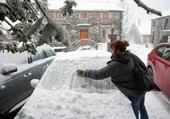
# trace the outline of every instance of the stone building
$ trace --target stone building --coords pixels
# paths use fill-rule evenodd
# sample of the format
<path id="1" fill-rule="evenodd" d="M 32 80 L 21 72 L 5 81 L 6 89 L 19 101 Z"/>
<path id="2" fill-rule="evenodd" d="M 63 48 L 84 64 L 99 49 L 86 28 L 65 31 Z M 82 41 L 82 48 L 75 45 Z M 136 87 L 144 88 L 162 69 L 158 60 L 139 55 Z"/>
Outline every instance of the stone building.
<path id="1" fill-rule="evenodd" d="M 74 12 L 71 16 L 63 17 L 59 10 L 59 8 L 63 6 L 64 5 L 62 0 L 58 0 L 54 2 L 56 3 L 51 3 L 51 5 L 49 5 L 49 9 L 47 12 L 50 17 L 58 23 L 63 24 L 69 30 L 70 36 L 70 40 L 73 42 L 79 42 L 80 40 L 81 45 L 87 45 L 88 41 L 93 41 L 97 43 L 100 42 L 104 42 L 108 43 L 109 39 L 108 35 L 111 34 L 111 28 L 115 30 L 114 31 L 113 33 L 120 37 L 121 26 L 122 14 L 123 10 L 115 3 L 110 0 L 93 0 L 89 1 L 85 0 L 76 0 L 76 1 L 78 5 L 74 8 Z"/>
<path id="2" fill-rule="evenodd" d="M 151 32 L 151 37 L 150 42 L 154 44 L 155 45 L 156 45 L 163 42 L 170 42 L 170 11 L 169 14 L 165 15 L 161 17 L 159 17 L 152 19 Z"/>

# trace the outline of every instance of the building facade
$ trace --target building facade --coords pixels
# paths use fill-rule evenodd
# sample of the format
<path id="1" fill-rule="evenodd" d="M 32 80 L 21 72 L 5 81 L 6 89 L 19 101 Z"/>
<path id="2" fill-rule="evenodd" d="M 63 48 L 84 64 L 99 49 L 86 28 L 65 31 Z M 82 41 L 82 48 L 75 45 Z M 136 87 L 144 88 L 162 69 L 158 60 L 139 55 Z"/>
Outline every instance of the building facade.
<path id="1" fill-rule="evenodd" d="M 75 10 L 74 8 L 74 12 L 71 16 L 63 17 L 59 10 L 60 9 L 51 9 L 47 11 L 48 15 L 55 21 L 65 26 L 68 30 L 70 34 L 70 39 L 73 43 L 76 40 L 81 40 L 82 45 L 86 45 L 89 39 L 90 40 L 96 42 L 109 42 L 109 37 L 108 37 L 111 33 L 111 28 L 113 32 L 113 33 L 120 37 L 121 23 L 122 18 L 122 14 L 123 10 L 115 4 L 111 4 L 114 5 L 110 8 L 109 6 L 110 2 L 103 1 L 104 8 L 102 8 L 101 0 L 100 0 L 100 7 L 99 4 L 98 6 L 99 2 L 96 1 L 94 0 L 90 3 L 91 2 L 79 2 Z M 107 9 L 107 7 L 106 5 L 109 5 Z M 94 6 L 92 7 L 90 9 L 90 6 Z M 116 10 L 115 8 L 114 6 L 116 6 Z M 85 4 L 88 3 L 88 5 Z M 83 6 L 81 5 L 82 3 L 83 5 Z"/>
<path id="2" fill-rule="evenodd" d="M 154 44 L 155 45 L 156 45 L 163 42 L 170 42 L 170 15 L 166 15 L 168 16 L 159 17 L 159 18 L 152 19 L 151 32 L 151 37 L 150 42 Z"/>

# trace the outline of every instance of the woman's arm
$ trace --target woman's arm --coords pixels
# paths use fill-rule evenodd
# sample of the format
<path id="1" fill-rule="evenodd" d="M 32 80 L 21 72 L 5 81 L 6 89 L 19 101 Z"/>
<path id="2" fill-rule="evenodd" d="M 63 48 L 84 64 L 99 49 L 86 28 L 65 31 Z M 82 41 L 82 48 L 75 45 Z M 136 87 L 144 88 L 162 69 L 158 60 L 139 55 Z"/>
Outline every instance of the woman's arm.
<path id="1" fill-rule="evenodd" d="M 84 75 L 86 77 L 87 77 L 97 80 L 101 80 L 109 77 L 113 75 L 114 73 L 115 68 L 114 67 L 112 63 L 111 63 L 106 66 L 98 70 L 88 70 L 90 69 L 85 70 Z"/>

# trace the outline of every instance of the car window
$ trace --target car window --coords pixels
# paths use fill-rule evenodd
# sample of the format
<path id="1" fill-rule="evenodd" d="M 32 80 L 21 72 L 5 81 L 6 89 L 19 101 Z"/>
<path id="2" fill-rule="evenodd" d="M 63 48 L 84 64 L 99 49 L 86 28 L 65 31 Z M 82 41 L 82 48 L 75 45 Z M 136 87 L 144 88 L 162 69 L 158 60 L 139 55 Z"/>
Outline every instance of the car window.
<path id="1" fill-rule="evenodd" d="M 170 62 L 170 48 L 168 48 L 168 50 L 167 48 L 163 54 L 163 59 L 164 59 L 169 62 Z"/>
<path id="2" fill-rule="evenodd" d="M 32 60 L 35 61 L 42 59 L 42 57 L 40 53 L 38 52 L 34 55 L 32 55 Z"/>
<path id="3" fill-rule="evenodd" d="M 39 52 L 39 54 L 40 54 L 42 59 L 47 58 L 53 56 L 55 56 L 56 55 L 54 51 L 53 51 L 49 45 L 45 44 L 43 45 L 42 45 L 38 47 L 37 48 L 37 52 Z"/>
<path id="4" fill-rule="evenodd" d="M 156 49 L 156 55 L 162 58 L 163 58 L 163 54 L 167 48 L 170 48 L 170 45 L 161 45 L 163 46 L 158 46 Z"/>
<path id="5" fill-rule="evenodd" d="M 44 51 L 46 52 L 47 57 L 49 57 L 54 56 L 53 52 L 49 49 L 45 49 Z"/>
<path id="6" fill-rule="evenodd" d="M 37 52 L 35 55 L 31 55 L 32 57 L 32 61 L 36 61 L 46 58 L 53 56 L 55 56 L 56 55 L 54 51 L 51 50 L 49 45 L 44 44 L 44 45 L 39 46 L 36 48 Z"/>

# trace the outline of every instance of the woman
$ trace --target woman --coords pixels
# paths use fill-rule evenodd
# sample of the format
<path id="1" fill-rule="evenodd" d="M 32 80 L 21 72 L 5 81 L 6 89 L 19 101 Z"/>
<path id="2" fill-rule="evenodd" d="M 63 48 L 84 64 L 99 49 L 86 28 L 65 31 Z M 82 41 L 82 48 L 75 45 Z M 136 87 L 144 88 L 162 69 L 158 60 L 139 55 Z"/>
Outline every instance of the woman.
<path id="1" fill-rule="evenodd" d="M 139 65 L 145 69 L 147 69 L 145 65 L 140 58 L 126 50 L 126 49 L 129 45 L 129 43 L 125 40 L 117 40 L 110 44 L 112 54 L 111 59 L 111 60 L 107 62 L 107 66 L 104 67 L 98 70 L 88 70 L 90 69 L 82 70 L 81 69 L 77 70 L 77 74 L 83 76 L 91 78 L 97 80 L 101 80 L 110 77 L 112 81 L 115 85 L 131 102 L 132 108 L 136 117 L 136 119 L 139 119 L 139 111 L 141 119 L 149 119 L 144 103 L 145 99 L 145 93 L 140 92 L 135 82 L 135 79 L 133 71 L 134 65 L 134 64 L 133 60 L 134 60 L 139 63 Z"/>

